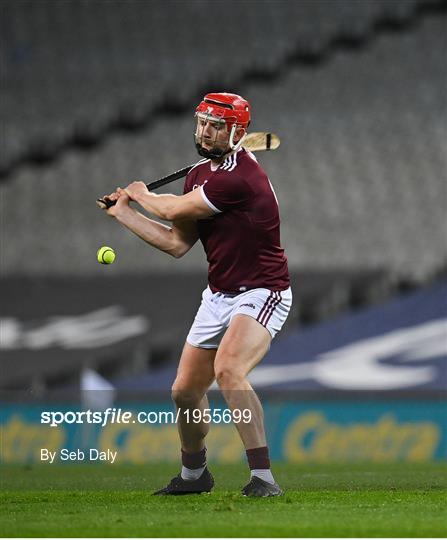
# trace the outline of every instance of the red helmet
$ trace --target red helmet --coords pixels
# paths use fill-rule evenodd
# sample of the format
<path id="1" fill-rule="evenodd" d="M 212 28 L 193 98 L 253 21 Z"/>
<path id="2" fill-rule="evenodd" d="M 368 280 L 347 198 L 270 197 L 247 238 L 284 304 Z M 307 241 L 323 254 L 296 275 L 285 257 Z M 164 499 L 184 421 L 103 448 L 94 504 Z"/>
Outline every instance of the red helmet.
<path id="1" fill-rule="evenodd" d="M 196 110 L 196 114 L 203 113 L 216 118 L 225 120 L 229 131 L 234 124 L 246 128 L 250 125 L 251 116 L 250 113 L 251 107 L 249 102 L 240 96 L 232 93 L 208 93 L 203 99 Z"/>

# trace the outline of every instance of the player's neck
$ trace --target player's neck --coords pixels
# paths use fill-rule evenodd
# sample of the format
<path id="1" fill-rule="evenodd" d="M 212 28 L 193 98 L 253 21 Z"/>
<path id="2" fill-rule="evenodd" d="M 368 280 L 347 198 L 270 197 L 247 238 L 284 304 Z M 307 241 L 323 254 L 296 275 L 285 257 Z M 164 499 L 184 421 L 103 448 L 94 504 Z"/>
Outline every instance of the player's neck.
<path id="1" fill-rule="evenodd" d="M 211 159 L 211 169 L 213 170 L 217 170 L 217 169 L 227 158 L 236 153 L 241 149 L 239 148 L 235 150 L 233 150 L 225 154 L 221 157 L 216 159 Z"/>

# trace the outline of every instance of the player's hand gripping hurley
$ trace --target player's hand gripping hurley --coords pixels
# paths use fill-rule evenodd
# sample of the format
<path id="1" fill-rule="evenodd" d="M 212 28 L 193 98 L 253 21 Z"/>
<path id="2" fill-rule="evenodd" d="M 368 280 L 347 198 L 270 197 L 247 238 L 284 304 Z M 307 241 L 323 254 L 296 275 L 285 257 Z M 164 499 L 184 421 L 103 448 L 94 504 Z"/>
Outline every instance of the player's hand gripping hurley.
<path id="1" fill-rule="evenodd" d="M 264 132 L 252 132 L 254 133 L 249 133 L 245 136 L 242 144 L 247 150 L 255 152 L 258 151 L 263 151 L 274 150 L 278 148 L 280 144 L 280 140 L 278 136 L 272 133 Z M 184 177 L 185 177 L 195 164 L 183 168 L 160 179 L 147 184 L 146 186 L 150 192 L 162 186 Z M 96 204 L 102 209 L 107 209 L 115 205 L 116 201 L 111 200 L 106 197 L 97 199 Z"/>

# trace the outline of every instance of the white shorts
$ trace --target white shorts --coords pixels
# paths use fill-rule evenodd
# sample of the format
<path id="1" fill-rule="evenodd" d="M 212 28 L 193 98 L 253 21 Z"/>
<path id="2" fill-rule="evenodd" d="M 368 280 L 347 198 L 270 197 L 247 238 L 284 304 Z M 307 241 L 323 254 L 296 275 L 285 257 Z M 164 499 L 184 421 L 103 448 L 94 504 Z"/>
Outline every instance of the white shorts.
<path id="1" fill-rule="evenodd" d="M 286 290 L 277 292 L 262 288 L 253 289 L 237 295 L 227 295 L 223 293 L 213 293 L 208 286 L 202 293 L 202 301 L 186 340 L 192 346 L 209 349 L 217 349 L 233 317 L 238 314 L 244 314 L 254 318 L 267 329 L 273 338 L 281 329 L 288 316 L 292 302 L 292 293 L 290 287 Z"/>

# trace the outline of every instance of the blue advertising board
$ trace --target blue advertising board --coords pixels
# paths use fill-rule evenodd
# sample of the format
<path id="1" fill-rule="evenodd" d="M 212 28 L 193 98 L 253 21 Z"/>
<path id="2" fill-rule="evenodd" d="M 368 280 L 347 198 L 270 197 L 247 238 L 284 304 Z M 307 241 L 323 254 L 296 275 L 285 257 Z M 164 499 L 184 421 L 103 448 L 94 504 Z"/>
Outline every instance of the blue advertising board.
<path id="1" fill-rule="evenodd" d="M 389 462 L 402 461 L 413 462 L 447 458 L 447 408 L 444 402 L 433 400 L 400 400 L 382 401 L 355 401 L 343 400 L 299 402 L 267 400 L 265 404 L 265 424 L 272 459 L 293 462 Z M 34 463 L 45 461 L 46 452 L 56 452 L 56 459 L 63 462 L 61 451 L 85 453 L 87 461 L 105 461 L 110 463 L 109 454 L 116 454 L 113 463 L 147 463 L 161 461 L 178 461 L 179 443 L 174 411 L 170 402 L 158 403 L 118 403 L 107 410 L 114 411 L 115 422 L 110 414 L 105 425 L 86 421 L 86 411 L 75 406 L 49 404 L 41 405 L 2 405 L 0 423 L 2 436 L 1 459 L 3 463 Z M 230 416 L 223 414 L 225 405 L 214 404 L 211 414 L 213 422 L 207 440 L 209 459 L 224 463 L 238 462 L 244 459 L 244 449 Z M 84 413 L 83 422 L 74 421 L 78 412 Z M 57 421 L 52 425 L 50 413 L 57 413 Z M 131 421 L 123 422 L 123 416 L 127 412 Z M 101 422 L 106 411 L 101 411 Z"/>

